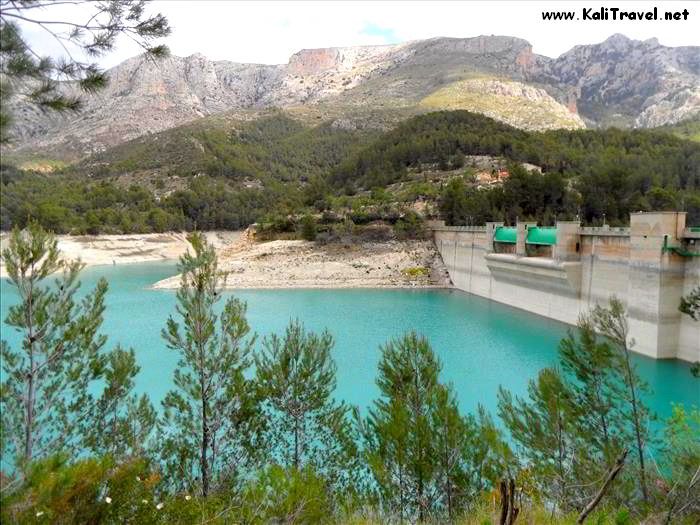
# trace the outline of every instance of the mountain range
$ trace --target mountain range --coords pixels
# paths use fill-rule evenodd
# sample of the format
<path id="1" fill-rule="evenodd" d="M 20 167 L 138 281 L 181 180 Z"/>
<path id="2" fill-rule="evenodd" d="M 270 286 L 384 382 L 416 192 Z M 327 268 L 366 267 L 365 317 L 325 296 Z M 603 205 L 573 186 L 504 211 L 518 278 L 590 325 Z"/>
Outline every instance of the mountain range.
<path id="1" fill-rule="evenodd" d="M 577 46 L 555 59 L 535 54 L 527 41 L 509 36 L 481 36 L 473 38 L 437 38 L 391 45 L 302 50 L 291 56 L 287 65 L 246 64 L 210 60 L 199 53 L 186 57 L 171 56 L 155 62 L 142 56 L 134 57 L 109 70 L 109 87 L 97 94 L 84 96 L 85 104 L 80 113 L 54 114 L 41 112 L 19 97 L 12 102 L 15 119 L 15 152 L 74 161 L 131 140 L 212 116 L 241 121 L 252 120 L 274 107 L 308 119 L 327 120 L 340 127 L 363 125 L 381 127 L 408 115 L 443 109 L 468 109 L 527 130 L 593 127 L 652 127 L 671 124 L 700 114 L 700 47 L 665 47 L 653 39 L 639 42 L 617 34 L 598 44 Z M 71 93 L 77 88 L 67 83 L 62 89 Z"/>

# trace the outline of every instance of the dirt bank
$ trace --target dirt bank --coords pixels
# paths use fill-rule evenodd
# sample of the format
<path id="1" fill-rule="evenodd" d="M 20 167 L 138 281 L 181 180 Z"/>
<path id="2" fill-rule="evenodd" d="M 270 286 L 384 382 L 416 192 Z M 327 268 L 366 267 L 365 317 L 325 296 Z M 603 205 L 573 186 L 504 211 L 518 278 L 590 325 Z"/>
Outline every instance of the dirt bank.
<path id="1" fill-rule="evenodd" d="M 65 235 L 57 236 L 58 247 L 65 259 L 73 260 L 79 259 L 87 265 L 123 264 L 177 259 L 190 246 L 183 231 L 158 234 L 109 235 L 89 236 L 71 236 Z M 206 232 L 208 240 L 219 249 L 238 241 L 243 232 Z M 0 238 L 0 247 L 5 248 L 9 234 L 3 234 Z M 0 263 L 0 275 L 6 276 L 4 264 Z"/>
<path id="2" fill-rule="evenodd" d="M 375 288 L 398 287 L 449 287 L 449 276 L 432 242 L 387 240 L 379 242 L 336 242 L 325 244 L 294 240 L 279 240 L 267 242 L 253 242 L 242 232 L 207 232 L 207 238 L 218 250 L 220 257 L 220 268 L 227 273 L 226 288 Z M 58 236 L 58 246 L 65 259 L 80 259 L 87 265 L 113 265 L 176 259 L 189 248 L 185 233 L 83 236 Z M 179 287 L 179 275 L 154 284 L 154 288 L 170 289 Z M 7 243 L 7 233 L 0 237 L 2 247 Z M 0 265 L 0 275 L 6 276 L 4 265 Z"/>
<path id="3" fill-rule="evenodd" d="M 220 250 L 220 268 L 227 273 L 226 288 L 359 288 L 414 287 L 440 287 L 449 286 L 449 281 L 443 264 L 431 241 L 398 241 L 320 244 L 312 242 L 294 240 L 263 242 L 250 242 L 243 239 Z M 156 283 L 154 288 L 165 289 L 177 288 L 179 284 L 179 275 Z"/>

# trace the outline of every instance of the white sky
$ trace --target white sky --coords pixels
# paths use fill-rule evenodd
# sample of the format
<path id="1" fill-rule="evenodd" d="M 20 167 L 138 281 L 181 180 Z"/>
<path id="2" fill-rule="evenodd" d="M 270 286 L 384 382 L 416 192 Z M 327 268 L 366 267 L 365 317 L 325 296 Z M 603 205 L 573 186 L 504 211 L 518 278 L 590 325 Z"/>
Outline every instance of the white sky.
<path id="1" fill-rule="evenodd" d="M 631 38 L 642 40 L 655 37 L 666 46 L 700 45 L 700 1 L 617 2 L 527 1 L 456 1 L 262 2 L 237 2 L 225 0 L 155 0 L 149 9 L 165 14 L 174 32 L 165 41 L 174 55 L 185 56 L 198 52 L 212 59 L 273 64 L 286 63 L 290 55 L 303 48 L 383 44 L 440 36 L 465 37 L 496 34 L 521 37 L 529 41 L 537 54 L 555 57 L 576 45 L 601 42 L 614 33 L 622 33 Z M 602 6 L 615 7 L 635 11 L 650 10 L 657 5 L 660 11 L 689 9 L 688 21 L 542 21 L 542 10 L 576 10 L 578 15 L 583 7 L 598 8 Z M 23 26 L 29 41 L 38 53 L 55 55 L 61 52 L 58 44 L 39 27 Z M 91 14 L 90 5 L 82 6 L 78 12 L 74 6 L 57 6 L 31 12 L 38 20 L 58 16 L 84 19 Z M 114 51 L 99 61 L 103 67 L 111 67 L 141 51 L 129 40 L 122 40 Z"/>

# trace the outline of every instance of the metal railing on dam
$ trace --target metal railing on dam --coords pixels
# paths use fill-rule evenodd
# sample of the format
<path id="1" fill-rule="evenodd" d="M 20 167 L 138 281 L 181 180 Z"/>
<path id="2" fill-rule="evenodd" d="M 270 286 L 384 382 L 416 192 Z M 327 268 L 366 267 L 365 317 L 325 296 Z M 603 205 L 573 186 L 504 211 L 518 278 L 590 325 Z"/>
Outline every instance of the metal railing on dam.
<path id="1" fill-rule="evenodd" d="M 601 227 L 580 227 L 578 231 L 580 235 L 607 236 L 620 236 L 622 237 L 630 235 L 630 227 L 609 227 L 603 226 Z"/>
<path id="2" fill-rule="evenodd" d="M 429 226 L 430 229 L 436 231 L 444 231 L 463 232 L 480 233 L 484 233 L 488 230 L 486 226 L 448 226 L 444 225 Z"/>

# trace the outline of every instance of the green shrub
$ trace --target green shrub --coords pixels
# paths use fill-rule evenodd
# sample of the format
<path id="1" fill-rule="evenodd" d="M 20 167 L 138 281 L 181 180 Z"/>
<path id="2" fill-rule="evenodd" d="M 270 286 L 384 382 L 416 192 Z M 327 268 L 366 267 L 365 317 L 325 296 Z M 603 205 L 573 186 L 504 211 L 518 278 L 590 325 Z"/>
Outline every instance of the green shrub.
<path id="1" fill-rule="evenodd" d="M 143 523 L 156 523 L 158 514 L 156 490 L 159 480 L 157 475 L 149 471 L 144 461 L 136 460 L 116 464 L 109 458 L 90 458 L 71 463 L 64 456 L 56 456 L 34 463 L 22 485 L 8 497 L 2 499 L 2 523 L 9 523 Z"/>
<path id="2" fill-rule="evenodd" d="M 412 238 L 412 239 L 425 237 L 424 221 L 422 217 L 412 210 L 410 210 L 395 222 L 394 227 L 394 231 L 397 237 L 403 239 Z"/>
<path id="3" fill-rule="evenodd" d="M 334 505 L 324 480 L 309 468 L 298 470 L 290 467 L 286 469 L 278 465 L 273 465 L 260 473 L 258 477 L 250 482 L 244 490 L 243 497 L 244 504 L 241 517 L 244 523 L 334 523 Z"/>
<path id="4" fill-rule="evenodd" d="M 300 229 L 300 234 L 302 239 L 308 241 L 315 241 L 317 234 L 317 226 L 316 221 L 313 216 L 309 215 L 305 215 L 301 220 Z"/>
<path id="5" fill-rule="evenodd" d="M 421 277 L 427 276 L 430 272 L 429 268 L 425 267 L 410 267 L 402 270 L 402 273 L 407 277 L 415 279 Z"/>

